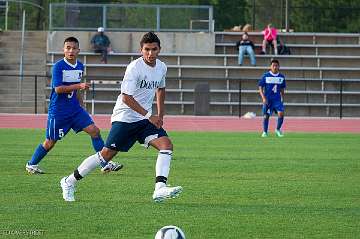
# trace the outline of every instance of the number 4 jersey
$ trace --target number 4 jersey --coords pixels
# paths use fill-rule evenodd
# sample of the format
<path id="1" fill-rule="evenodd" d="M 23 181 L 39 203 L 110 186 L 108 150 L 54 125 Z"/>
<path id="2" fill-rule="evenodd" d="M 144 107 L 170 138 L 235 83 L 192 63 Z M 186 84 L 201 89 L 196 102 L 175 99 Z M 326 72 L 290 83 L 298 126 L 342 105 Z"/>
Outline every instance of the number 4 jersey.
<path id="1" fill-rule="evenodd" d="M 286 87 L 285 78 L 283 74 L 279 73 L 275 74 L 270 71 L 269 71 L 263 75 L 258 85 L 264 89 L 264 93 L 266 98 L 270 103 L 270 101 L 274 102 L 279 101 L 281 102 L 281 97 L 280 93 L 281 89 L 287 88 Z"/>
<path id="2" fill-rule="evenodd" d="M 50 96 L 49 111 L 48 109 L 49 118 L 53 118 L 60 119 L 70 117 L 81 109 L 80 103 L 77 98 L 77 91 L 75 90 L 70 93 L 57 94 L 54 89 L 59 86 L 66 86 L 80 83 L 83 74 L 84 68 L 83 64 L 81 62 L 77 61 L 75 65 L 71 64 L 64 58 L 54 64 L 52 71 L 51 96 Z"/>

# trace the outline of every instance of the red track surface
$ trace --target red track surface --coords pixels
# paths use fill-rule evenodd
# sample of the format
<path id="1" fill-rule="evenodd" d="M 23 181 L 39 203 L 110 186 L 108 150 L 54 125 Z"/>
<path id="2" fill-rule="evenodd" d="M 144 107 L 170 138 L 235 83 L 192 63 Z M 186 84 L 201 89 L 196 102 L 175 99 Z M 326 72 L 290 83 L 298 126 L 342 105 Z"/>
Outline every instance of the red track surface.
<path id="1" fill-rule="evenodd" d="M 236 117 L 190 116 L 167 116 L 164 121 L 165 121 L 164 128 L 169 131 L 217 131 L 230 132 L 253 131 L 260 132 L 262 129 L 262 118 L 258 117 L 253 119 L 245 119 Z M 284 123 L 283 131 L 290 132 L 337 132 L 360 133 L 360 118 L 347 118 L 343 119 L 329 118 L 306 118 L 286 117 Z M 46 123 L 47 115 L 19 114 L 0 114 L 0 128 L 46 128 Z M 100 129 L 110 129 L 110 115 L 96 115 L 94 118 L 95 122 Z M 276 117 L 272 117 L 270 121 L 270 130 L 273 131 L 276 124 Z"/>

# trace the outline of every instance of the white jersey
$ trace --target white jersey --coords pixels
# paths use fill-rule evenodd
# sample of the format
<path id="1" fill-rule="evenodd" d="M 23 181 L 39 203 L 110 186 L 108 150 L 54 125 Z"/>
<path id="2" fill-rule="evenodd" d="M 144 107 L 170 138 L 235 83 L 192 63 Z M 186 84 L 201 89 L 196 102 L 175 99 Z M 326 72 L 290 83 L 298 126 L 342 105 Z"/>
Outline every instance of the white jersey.
<path id="1" fill-rule="evenodd" d="M 167 70 L 166 64 L 157 59 L 154 67 L 147 65 L 144 61 L 142 57 L 141 57 L 131 62 L 127 67 L 121 86 L 121 93 L 133 96 L 136 101 L 146 110 L 149 112 L 152 112 L 152 107 L 156 91 L 159 88 L 165 88 L 165 78 Z M 111 118 L 111 122 L 117 121 L 130 123 L 139 121 L 145 119 L 142 115 L 133 110 L 125 104 L 122 100 L 122 94 L 120 94 L 117 99 Z"/>

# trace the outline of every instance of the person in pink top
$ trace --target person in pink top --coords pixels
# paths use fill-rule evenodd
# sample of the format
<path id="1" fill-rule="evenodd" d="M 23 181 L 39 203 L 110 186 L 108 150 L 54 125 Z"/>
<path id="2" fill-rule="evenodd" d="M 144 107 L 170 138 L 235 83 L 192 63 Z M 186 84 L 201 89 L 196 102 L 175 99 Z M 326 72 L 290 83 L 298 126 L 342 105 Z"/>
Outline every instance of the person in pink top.
<path id="1" fill-rule="evenodd" d="M 266 48 L 267 44 L 272 44 L 274 48 L 274 52 L 276 56 L 278 54 L 277 45 L 277 29 L 270 24 L 268 24 L 268 26 L 264 29 L 262 33 L 263 33 L 264 37 L 262 46 L 262 50 L 261 54 L 266 54 Z"/>

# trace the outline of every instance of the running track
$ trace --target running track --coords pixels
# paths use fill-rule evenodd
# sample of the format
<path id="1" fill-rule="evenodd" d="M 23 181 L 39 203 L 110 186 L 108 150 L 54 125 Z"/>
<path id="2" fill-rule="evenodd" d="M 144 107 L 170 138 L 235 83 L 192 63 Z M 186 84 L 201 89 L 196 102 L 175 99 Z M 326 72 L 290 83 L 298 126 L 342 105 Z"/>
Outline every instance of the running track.
<path id="1" fill-rule="evenodd" d="M 246 119 L 235 117 L 200 116 L 166 116 L 164 120 L 164 128 L 169 131 L 211 131 L 234 132 L 261 132 L 262 128 L 262 118 L 258 117 L 251 119 Z M 343 119 L 333 118 L 308 118 L 286 117 L 284 123 L 283 131 L 288 132 L 337 132 L 360 133 L 360 118 L 347 118 Z M 0 114 L 0 128 L 46 128 L 46 123 L 47 115 L 43 114 L 33 115 L 35 114 Z M 110 115 L 97 115 L 93 117 L 97 126 L 101 129 L 110 129 Z M 270 121 L 270 131 L 273 131 L 276 123 L 276 117 L 272 117 Z"/>

